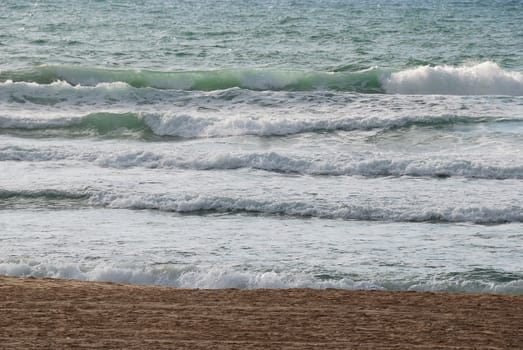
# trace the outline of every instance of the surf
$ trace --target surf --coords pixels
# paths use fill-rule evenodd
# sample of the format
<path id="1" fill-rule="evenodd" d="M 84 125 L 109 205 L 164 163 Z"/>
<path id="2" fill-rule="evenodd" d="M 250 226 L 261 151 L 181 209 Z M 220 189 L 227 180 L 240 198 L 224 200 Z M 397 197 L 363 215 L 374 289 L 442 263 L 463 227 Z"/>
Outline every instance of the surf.
<path id="1" fill-rule="evenodd" d="M 163 112 L 154 113 L 150 112 L 97 112 L 84 115 L 66 115 L 55 117 L 45 117 L 28 115 L 20 116 L 0 115 L 0 133 L 18 135 L 29 137 L 105 137 L 128 138 L 149 140 L 157 138 L 176 138 L 185 139 L 242 136 L 279 137 L 307 133 L 317 133 L 365 130 L 390 130 L 413 127 L 451 127 L 457 125 L 475 125 L 484 124 L 489 125 L 509 123 L 519 123 L 523 119 L 499 117 L 478 117 L 463 115 L 407 115 L 395 117 L 359 116 L 351 116 L 325 119 L 311 118 L 270 118 L 234 116 L 228 117 L 199 115 L 187 113 Z"/>
<path id="2" fill-rule="evenodd" d="M 138 150 L 127 150 L 123 151 L 113 150 L 109 152 L 99 149 L 63 149 L 55 147 L 42 147 L 0 146 L 0 161 L 45 162 L 87 162 L 104 168 L 125 169 L 136 167 L 150 169 L 174 169 L 212 171 L 246 169 L 258 170 L 272 173 L 319 176 L 397 177 L 407 176 L 445 179 L 452 177 L 462 177 L 472 179 L 492 179 L 496 180 L 523 179 L 523 166 L 507 164 L 507 162 L 497 164 L 491 160 L 475 160 L 436 158 L 432 159 L 414 158 L 410 159 L 382 158 L 361 159 L 357 156 L 351 157 L 319 160 L 307 157 L 275 152 L 262 153 L 258 152 L 248 153 L 221 152 L 211 153 L 189 154 L 181 149 L 174 149 L 176 156 L 169 153 Z"/>
<path id="3" fill-rule="evenodd" d="M 447 65 L 437 66 L 422 66 L 394 73 L 388 78 L 383 81 L 384 90 L 388 93 L 403 94 L 428 94 L 451 95 L 496 95 L 519 96 L 523 96 L 523 73 L 512 71 L 508 71 L 503 69 L 493 62 L 488 61 L 481 63 L 456 67 Z"/>
<path id="4" fill-rule="evenodd" d="M 102 83 L 109 83 L 122 82 L 136 88 L 152 88 L 166 90 L 187 90 L 210 91 L 238 88 L 262 91 L 266 90 L 277 91 L 308 91 L 319 90 L 352 91 L 368 93 L 376 93 L 383 92 L 379 77 L 385 73 L 378 69 L 370 69 L 354 72 L 322 72 L 276 69 L 249 68 L 200 71 L 157 71 L 137 69 L 117 70 L 102 68 L 71 66 L 55 66 L 47 65 L 24 70 L 0 72 L 0 81 L 29 82 L 40 84 L 51 84 L 62 80 L 70 85 L 95 86 Z"/>
<path id="5" fill-rule="evenodd" d="M 523 275 L 519 273 L 509 273 L 501 270 L 489 269 L 476 269 L 425 276 L 421 275 L 404 279 L 368 276 L 338 272 L 330 274 L 320 274 L 304 271 L 261 271 L 254 269 L 241 269 L 226 265 L 210 267 L 201 267 L 189 265 L 183 267 L 172 264 L 152 264 L 145 267 L 113 264 L 105 262 L 97 262 L 88 266 L 71 261 L 57 261 L 30 259 L 21 259 L 14 261 L 0 261 L 0 274 L 7 276 L 72 279 L 88 281 L 98 281 L 147 285 L 157 285 L 181 288 L 196 288 L 205 289 L 228 288 L 254 289 L 265 288 L 310 288 L 317 289 L 332 288 L 354 290 L 396 290 L 445 291 L 480 293 L 519 294 L 523 292 Z"/>
<path id="6" fill-rule="evenodd" d="M 26 69 L 0 72 L 0 82 L 25 82 L 48 85 L 64 82 L 73 86 L 83 86 L 94 87 L 100 84 L 123 83 L 135 88 L 152 88 L 162 90 L 214 91 L 236 88 L 258 91 L 344 91 L 360 93 L 375 93 L 421 95 L 427 94 L 444 95 L 488 95 L 523 96 L 523 73 L 503 69 L 496 62 L 486 61 L 480 63 L 457 66 L 443 65 L 425 65 L 402 70 L 383 69 L 376 67 L 355 71 L 349 71 L 337 69 L 330 71 L 310 71 L 286 69 L 256 68 L 246 68 L 192 71 L 158 71 L 138 69 L 115 69 L 62 65 L 47 65 Z"/>
<path id="7" fill-rule="evenodd" d="M 516 205 L 505 207 L 467 205 L 463 206 L 443 206 L 439 208 L 404 208 L 367 206 L 349 203 L 328 203 L 319 205 L 313 201 L 296 201 L 290 200 L 272 201 L 255 198 L 198 194 L 171 195 L 167 194 L 126 194 L 107 191 L 101 191 L 87 188 L 75 191 L 51 189 L 29 190 L 0 190 L 0 198 L 6 201 L 3 209 L 22 208 L 25 204 L 30 207 L 35 205 L 45 207 L 47 202 L 59 208 L 83 207 L 87 206 L 114 209 L 145 210 L 176 213 L 182 215 L 233 214 L 281 216 L 287 217 L 386 222 L 469 223 L 488 225 L 494 224 L 523 223 L 523 208 Z"/>

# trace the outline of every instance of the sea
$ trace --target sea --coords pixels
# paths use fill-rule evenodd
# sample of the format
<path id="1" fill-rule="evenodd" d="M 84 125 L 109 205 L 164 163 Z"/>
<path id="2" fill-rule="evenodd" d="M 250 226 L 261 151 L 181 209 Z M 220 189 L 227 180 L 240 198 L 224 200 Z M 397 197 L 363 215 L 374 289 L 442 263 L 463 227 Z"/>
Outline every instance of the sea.
<path id="1" fill-rule="evenodd" d="M 323 288 L 523 294 L 523 2 L 519 0 L 182 0 L 2 0 L 0 4 L 0 275 L 45 277 L 191 288 Z"/>

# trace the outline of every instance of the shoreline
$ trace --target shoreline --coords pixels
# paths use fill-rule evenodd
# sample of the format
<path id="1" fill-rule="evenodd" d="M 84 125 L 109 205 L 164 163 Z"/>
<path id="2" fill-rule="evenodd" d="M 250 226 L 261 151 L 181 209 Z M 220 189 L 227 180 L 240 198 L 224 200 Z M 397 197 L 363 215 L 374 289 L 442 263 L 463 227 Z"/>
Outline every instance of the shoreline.
<path id="1" fill-rule="evenodd" d="M 283 348 L 294 349 L 317 348 L 333 349 L 364 348 L 369 349 L 442 348 L 506 349 L 517 348 L 523 344 L 523 296 L 514 296 L 491 294 L 461 294 L 422 292 L 357 291 L 332 289 L 321 290 L 311 289 L 179 289 L 167 287 L 120 284 L 71 280 L 7 277 L 0 277 L 0 342 L 4 349 L 48 348 L 115 348 L 138 349 L 144 348 L 209 349 L 262 349 Z"/>

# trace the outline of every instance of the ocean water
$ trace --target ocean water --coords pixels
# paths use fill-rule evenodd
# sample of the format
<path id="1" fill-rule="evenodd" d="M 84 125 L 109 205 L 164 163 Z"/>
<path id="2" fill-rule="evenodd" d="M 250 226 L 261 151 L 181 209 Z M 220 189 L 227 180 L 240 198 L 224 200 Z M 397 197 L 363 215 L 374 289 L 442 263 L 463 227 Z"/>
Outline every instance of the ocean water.
<path id="1" fill-rule="evenodd" d="M 523 5 L 521 1 L 338 0 L 210 1 L 57 0 L 53 1 L 3 0 L 0 5 L 0 274 L 164 285 L 188 288 L 288 288 L 293 287 L 406 290 L 523 294 Z"/>

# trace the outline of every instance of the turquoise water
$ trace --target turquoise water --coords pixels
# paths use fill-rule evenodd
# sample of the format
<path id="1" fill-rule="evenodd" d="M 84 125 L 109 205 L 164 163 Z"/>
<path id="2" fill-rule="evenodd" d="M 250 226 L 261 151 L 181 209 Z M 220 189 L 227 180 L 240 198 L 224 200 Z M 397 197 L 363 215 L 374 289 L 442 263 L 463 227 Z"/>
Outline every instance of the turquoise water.
<path id="1" fill-rule="evenodd" d="M 6 1 L 0 3 L 0 274 L 74 278 L 199 288 L 324 287 L 522 294 L 523 288 L 523 6 L 522 1 L 220 1 Z"/>

